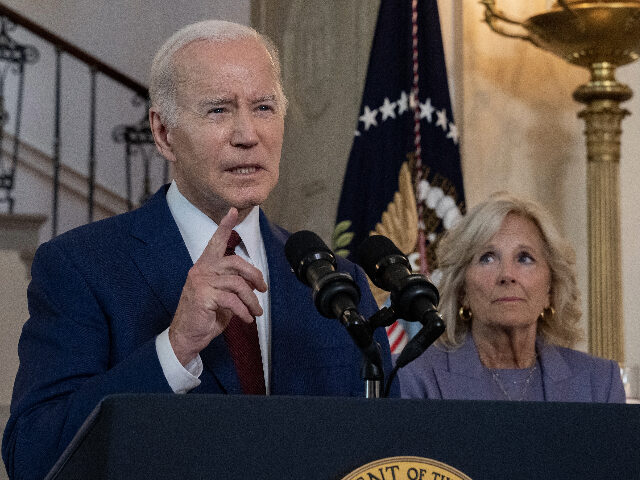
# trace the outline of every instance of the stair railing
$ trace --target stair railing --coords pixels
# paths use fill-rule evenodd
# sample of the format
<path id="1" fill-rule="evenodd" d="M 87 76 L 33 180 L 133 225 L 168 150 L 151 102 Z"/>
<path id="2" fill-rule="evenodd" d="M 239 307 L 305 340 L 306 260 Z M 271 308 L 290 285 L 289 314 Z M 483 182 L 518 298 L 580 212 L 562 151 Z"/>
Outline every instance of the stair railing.
<path id="1" fill-rule="evenodd" d="M 39 60 L 40 54 L 34 46 L 21 44 L 10 36 L 19 26 L 55 47 L 55 72 L 53 81 L 54 97 L 53 141 L 52 150 L 53 178 L 51 216 L 51 232 L 54 237 L 58 232 L 60 204 L 60 184 L 62 132 L 61 128 L 62 57 L 70 56 L 88 68 L 90 79 L 89 120 L 88 129 L 89 144 L 87 164 L 87 222 L 93 221 L 96 185 L 96 164 L 97 80 L 99 76 L 107 77 L 134 94 L 132 105 L 145 107 L 142 119 L 132 123 L 119 125 L 112 129 L 112 141 L 124 144 L 126 205 L 129 210 L 135 207 L 138 202 L 134 201 L 132 163 L 136 157 L 141 158 L 143 170 L 141 203 L 152 193 L 150 167 L 154 159 L 161 158 L 156 154 L 146 114 L 148 106 L 148 92 L 145 86 L 11 9 L 0 3 L 0 154 L 0 199 L 0 205 L 4 205 L 8 213 L 13 213 L 15 204 L 13 193 L 21 143 L 22 111 L 24 104 L 24 86 L 27 67 Z M 4 155 L 3 140 L 9 137 L 5 130 L 5 124 L 10 120 L 5 108 L 8 100 L 15 100 L 15 117 L 13 121 L 13 131 L 11 153 Z M 15 99 L 5 99 L 5 80 L 11 71 L 18 75 Z M 168 164 L 162 159 L 162 183 L 168 180 Z"/>

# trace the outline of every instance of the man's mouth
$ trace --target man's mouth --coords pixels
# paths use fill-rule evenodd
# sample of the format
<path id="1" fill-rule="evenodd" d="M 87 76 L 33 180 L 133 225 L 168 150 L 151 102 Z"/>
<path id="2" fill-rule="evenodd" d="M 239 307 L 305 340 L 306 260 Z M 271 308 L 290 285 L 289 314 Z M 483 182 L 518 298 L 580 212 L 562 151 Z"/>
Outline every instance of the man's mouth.
<path id="1" fill-rule="evenodd" d="M 230 169 L 228 171 L 233 174 L 239 174 L 241 175 L 250 174 L 254 173 L 258 171 L 258 167 L 254 166 L 244 166 L 242 167 L 238 167 Z"/>

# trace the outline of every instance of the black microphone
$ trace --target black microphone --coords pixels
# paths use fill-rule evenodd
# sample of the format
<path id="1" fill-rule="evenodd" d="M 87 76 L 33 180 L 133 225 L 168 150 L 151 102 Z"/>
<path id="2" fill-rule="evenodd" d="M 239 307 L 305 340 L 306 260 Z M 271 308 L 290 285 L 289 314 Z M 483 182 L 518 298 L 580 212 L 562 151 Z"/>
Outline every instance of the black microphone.
<path id="1" fill-rule="evenodd" d="M 392 304 L 401 317 L 409 321 L 418 321 L 425 325 L 429 322 L 439 300 L 439 293 L 435 286 L 422 275 L 418 274 L 412 274 L 409 261 L 389 238 L 379 235 L 367 237 L 359 247 L 357 253 L 358 262 L 363 268 L 373 283 L 381 289 L 391 292 L 391 298 Z"/>
<path id="2" fill-rule="evenodd" d="M 418 321 L 424 326 L 407 344 L 396 361 L 396 367 L 401 368 L 422 354 L 445 330 L 445 325 L 435 306 L 439 303 L 439 294 L 437 288 L 422 275 L 411 273 L 410 264 L 407 258 L 395 245 L 391 240 L 384 236 L 376 235 L 367 238 L 359 247 L 357 253 L 358 262 L 363 268 L 373 283 L 380 288 L 391 292 L 391 305 L 400 318 L 410 321 Z"/>
<path id="3" fill-rule="evenodd" d="M 335 256 L 318 235 L 310 231 L 303 230 L 293 234 L 289 237 L 285 245 L 285 255 L 294 273 L 299 280 L 313 289 L 313 300 L 319 312 L 327 318 L 340 318 L 347 309 L 355 309 L 360 299 L 360 290 L 349 274 L 336 271 L 337 262 Z"/>
<path id="4" fill-rule="evenodd" d="M 299 231 L 290 236 L 285 245 L 285 255 L 296 277 L 303 283 L 311 287 L 313 291 L 312 296 L 316 307 L 321 315 L 327 318 L 339 319 L 361 351 L 370 362 L 376 366 L 378 372 L 382 372 L 382 364 L 378 343 L 373 341 L 373 330 L 370 324 L 357 310 L 357 305 L 360 299 L 360 291 L 356 283 L 349 274 L 336 271 L 337 262 L 335 256 L 318 235 L 310 231 Z"/>

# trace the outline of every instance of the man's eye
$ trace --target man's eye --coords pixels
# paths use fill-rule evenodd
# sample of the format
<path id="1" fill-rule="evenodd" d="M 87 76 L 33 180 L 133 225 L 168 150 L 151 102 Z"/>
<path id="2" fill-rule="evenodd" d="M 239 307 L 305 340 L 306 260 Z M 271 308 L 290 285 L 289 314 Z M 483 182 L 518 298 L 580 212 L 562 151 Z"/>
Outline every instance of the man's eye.
<path id="1" fill-rule="evenodd" d="M 224 107 L 214 107 L 216 108 L 211 108 L 209 111 L 210 114 L 220 114 L 225 112 L 226 111 Z"/>
<path id="2" fill-rule="evenodd" d="M 261 104 L 263 105 L 259 105 L 258 108 L 259 111 L 273 111 L 274 109 L 271 105 Z"/>

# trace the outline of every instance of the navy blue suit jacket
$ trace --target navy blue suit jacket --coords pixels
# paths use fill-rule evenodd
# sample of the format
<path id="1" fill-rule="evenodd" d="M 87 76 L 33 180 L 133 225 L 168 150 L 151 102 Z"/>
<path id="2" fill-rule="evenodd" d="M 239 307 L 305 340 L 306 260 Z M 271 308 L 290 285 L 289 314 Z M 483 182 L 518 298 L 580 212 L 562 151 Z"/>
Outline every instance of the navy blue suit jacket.
<path id="1" fill-rule="evenodd" d="M 19 345 L 20 366 L 15 382 L 10 416 L 3 439 L 2 453 L 10 478 L 43 478 L 92 410 L 105 395 L 120 393 L 171 393 L 156 353 L 154 338 L 171 324 L 192 261 L 167 205 L 164 187 L 138 210 L 78 228 L 42 245 L 36 253 L 28 293 L 30 317 L 24 326 Z M 260 226 L 267 255 L 270 281 L 272 336 L 271 367 L 271 394 L 277 395 L 363 396 L 364 386 L 359 374 L 361 356 L 340 322 L 319 316 L 313 304 L 310 289 L 296 279 L 287 262 L 283 247 L 289 233 L 269 223 L 261 211 Z M 240 394 L 241 388 L 223 336 L 218 336 L 200 353 L 204 366 L 200 385 L 189 393 L 217 393 Z M 377 308 L 361 269 L 339 258 L 339 270 L 350 273 L 360 286 L 362 297 L 359 311 L 368 318 Z M 382 346 L 386 373 L 392 369 L 388 344 L 383 328 L 375 337 Z"/>

